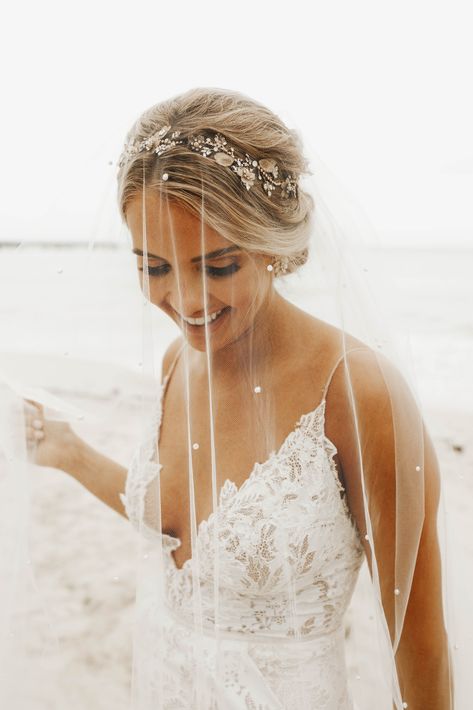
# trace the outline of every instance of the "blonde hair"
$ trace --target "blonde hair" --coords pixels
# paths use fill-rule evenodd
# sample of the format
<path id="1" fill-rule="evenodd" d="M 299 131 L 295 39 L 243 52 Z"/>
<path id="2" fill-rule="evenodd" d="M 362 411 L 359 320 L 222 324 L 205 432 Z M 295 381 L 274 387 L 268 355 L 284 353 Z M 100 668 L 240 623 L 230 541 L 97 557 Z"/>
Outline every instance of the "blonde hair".
<path id="1" fill-rule="evenodd" d="M 190 153 L 185 146 L 177 145 L 159 157 L 151 150 L 138 153 L 118 171 L 118 200 L 121 217 L 125 222 L 127 206 L 132 198 L 146 189 L 156 190 L 200 217 L 202 213 L 202 191 L 205 197 L 205 222 L 228 240 L 249 251 L 284 256 L 288 259 L 287 274 L 306 263 L 314 202 L 312 197 L 298 186 L 297 197 L 284 198 L 277 189 L 270 198 L 258 183 L 248 191 L 242 184 L 240 178 L 227 168 L 196 153 Z M 166 124 L 188 136 L 208 131 L 222 134 L 230 144 L 258 160 L 265 158 L 273 158 L 281 170 L 297 177 L 305 173 L 310 175 L 298 133 L 287 128 L 280 118 L 264 106 L 238 92 L 214 88 L 195 88 L 150 107 L 138 118 L 127 135 L 126 142 L 143 140 L 152 135 Z M 161 179 L 164 173 L 168 174 L 168 180 Z"/>

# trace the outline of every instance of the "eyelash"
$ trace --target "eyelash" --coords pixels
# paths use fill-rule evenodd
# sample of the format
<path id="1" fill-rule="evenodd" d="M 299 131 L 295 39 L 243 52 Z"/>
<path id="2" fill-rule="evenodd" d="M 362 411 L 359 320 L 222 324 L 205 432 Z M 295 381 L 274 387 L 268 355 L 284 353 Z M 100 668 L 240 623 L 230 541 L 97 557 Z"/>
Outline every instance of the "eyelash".
<path id="1" fill-rule="evenodd" d="M 224 267 L 216 267 L 208 266 L 206 267 L 208 275 L 216 278 L 224 277 L 236 273 L 241 268 L 235 261 L 229 265 Z M 168 273 L 167 269 L 169 265 L 166 264 L 155 267 L 148 267 L 147 272 L 150 276 L 163 276 Z M 138 270 L 144 271 L 143 267 Z"/>

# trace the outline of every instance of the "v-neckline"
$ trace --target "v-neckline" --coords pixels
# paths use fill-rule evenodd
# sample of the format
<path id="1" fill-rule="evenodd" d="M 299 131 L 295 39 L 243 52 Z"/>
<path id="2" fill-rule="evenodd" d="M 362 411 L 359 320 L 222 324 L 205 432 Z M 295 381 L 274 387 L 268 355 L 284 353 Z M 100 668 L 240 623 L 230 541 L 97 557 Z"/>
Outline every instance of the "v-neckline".
<path id="1" fill-rule="evenodd" d="M 222 495 L 230 485 L 233 491 L 233 495 L 238 495 L 250 481 L 254 479 L 257 473 L 271 461 L 280 457 L 290 440 L 299 433 L 305 424 L 321 410 L 324 417 L 325 412 L 326 394 L 315 408 L 301 415 L 295 425 L 288 433 L 278 448 L 272 451 L 263 462 L 255 462 L 247 477 L 238 485 L 227 477 L 218 492 L 217 505 L 211 512 L 208 517 L 203 519 L 198 523 L 196 531 L 196 544 L 199 539 L 203 526 L 208 527 L 221 508 L 222 504 Z M 159 444 L 163 418 L 164 398 L 168 382 L 174 368 L 172 367 L 163 380 L 159 391 L 158 404 L 158 415 L 152 455 L 156 460 L 160 472 L 162 467 L 159 461 Z M 194 558 L 193 554 L 183 562 L 182 566 L 178 568 L 171 549 L 170 554 L 174 568 L 177 572 L 183 571 L 192 564 Z M 181 537 L 162 532 L 161 535 L 174 545 L 173 550 L 183 545 Z M 337 448 L 325 434 L 325 427 L 323 427 L 323 436 L 325 440 L 333 449 L 332 456 L 338 452 Z"/>

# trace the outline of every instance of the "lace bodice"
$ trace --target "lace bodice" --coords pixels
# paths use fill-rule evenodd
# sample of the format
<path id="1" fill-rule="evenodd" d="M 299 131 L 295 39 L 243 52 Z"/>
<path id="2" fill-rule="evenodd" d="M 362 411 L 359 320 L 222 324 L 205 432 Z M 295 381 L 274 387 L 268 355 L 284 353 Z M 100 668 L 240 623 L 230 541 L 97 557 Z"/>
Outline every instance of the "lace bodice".
<path id="1" fill-rule="evenodd" d="M 198 528 L 197 549 L 181 569 L 176 566 L 172 553 L 182 543 L 179 539 L 153 529 L 146 515 L 148 497 L 159 480 L 160 464 L 155 445 L 161 422 L 161 409 L 167 377 L 162 385 L 149 437 L 135 452 L 128 473 L 123 501 L 130 521 L 149 540 L 162 540 L 165 551 L 165 591 L 168 620 L 169 653 L 179 648 L 178 678 L 167 684 L 173 695 L 166 708 L 192 708 L 192 699 L 186 698 L 185 676 L 194 660 L 186 655 L 184 637 L 192 631 L 192 568 L 196 567 L 199 576 L 204 630 L 211 632 L 215 624 L 228 641 L 230 658 L 237 654 L 240 681 L 250 699 L 235 705 L 225 704 L 235 693 L 234 678 L 211 697 L 223 699 L 212 707 L 284 708 L 351 709 L 345 676 L 343 617 L 350 600 L 364 553 L 357 529 L 350 514 L 334 460 L 337 449 L 324 433 L 326 396 L 314 410 L 303 415 L 277 451 L 273 451 L 265 462 L 256 464 L 240 488 L 227 479 L 220 491 L 218 507 Z M 214 554 L 216 544 L 218 552 L 219 602 L 217 620 L 214 607 Z M 149 601 L 148 615 L 163 614 Z M 246 642 L 242 662 L 242 644 L 237 644 L 238 651 L 231 650 L 235 640 Z M 301 706 L 295 689 L 310 703 Z M 259 691 L 254 690 L 257 670 Z M 266 682 L 261 689 L 261 673 Z M 181 689 L 176 697 L 176 682 Z"/>

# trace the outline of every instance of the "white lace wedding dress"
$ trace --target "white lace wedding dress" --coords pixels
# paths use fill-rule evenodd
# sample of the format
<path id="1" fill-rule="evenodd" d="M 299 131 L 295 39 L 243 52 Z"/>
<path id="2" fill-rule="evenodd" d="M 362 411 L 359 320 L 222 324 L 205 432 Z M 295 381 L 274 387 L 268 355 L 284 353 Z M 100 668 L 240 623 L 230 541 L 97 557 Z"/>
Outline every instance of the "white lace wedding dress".
<path id="1" fill-rule="evenodd" d="M 191 710 L 197 706 L 193 693 L 195 674 L 199 673 L 209 697 L 208 710 L 350 710 L 354 707 L 348 691 L 343 617 L 351 597 L 364 554 L 359 535 L 349 511 L 333 458 L 337 450 L 324 433 L 325 396 L 331 376 L 319 406 L 303 415 L 283 443 L 264 463 L 257 463 L 240 488 L 227 479 L 221 490 L 218 508 L 220 598 L 218 616 L 221 643 L 218 650 L 219 673 L 212 672 L 215 650 L 211 630 L 215 622 L 213 573 L 209 562 L 213 557 L 215 513 L 200 524 L 197 538 L 200 562 L 200 584 L 204 631 L 208 629 L 209 646 L 196 651 L 192 626 L 192 559 L 177 568 L 172 552 L 182 544 L 179 539 L 152 529 L 146 522 L 147 496 L 157 482 L 160 468 L 155 444 L 161 421 L 161 404 L 171 370 L 162 385 L 151 435 L 135 453 L 128 472 L 125 494 L 121 496 L 131 523 L 149 539 L 162 540 L 165 550 L 165 608 L 157 608 L 151 597 L 145 613 L 148 634 L 153 634 L 153 621 L 159 620 L 159 629 L 165 640 L 163 680 L 159 698 L 164 710 Z M 287 593 L 288 575 L 296 593 L 297 605 L 294 611 Z"/>

